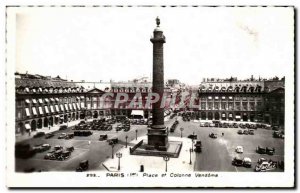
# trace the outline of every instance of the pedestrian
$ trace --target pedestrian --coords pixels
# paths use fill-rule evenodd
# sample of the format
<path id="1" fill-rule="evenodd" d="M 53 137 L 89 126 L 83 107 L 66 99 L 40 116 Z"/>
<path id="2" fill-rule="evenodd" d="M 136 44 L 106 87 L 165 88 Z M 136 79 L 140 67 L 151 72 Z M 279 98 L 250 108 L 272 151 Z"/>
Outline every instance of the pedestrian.
<path id="1" fill-rule="evenodd" d="M 222 136 L 224 136 L 224 133 L 222 133 Z"/>

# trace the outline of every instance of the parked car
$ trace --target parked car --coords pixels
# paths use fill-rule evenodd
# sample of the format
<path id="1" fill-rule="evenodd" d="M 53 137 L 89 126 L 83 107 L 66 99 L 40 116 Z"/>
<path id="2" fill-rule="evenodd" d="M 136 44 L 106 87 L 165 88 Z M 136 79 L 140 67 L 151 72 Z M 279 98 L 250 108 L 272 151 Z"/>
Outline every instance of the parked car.
<path id="1" fill-rule="evenodd" d="M 117 137 L 113 137 L 113 138 L 107 140 L 108 143 L 111 144 L 117 144 L 118 142 L 118 138 Z"/>
<path id="2" fill-rule="evenodd" d="M 270 155 L 274 155 L 275 151 L 275 150 L 274 146 L 273 148 L 269 147 L 266 147 L 266 154 Z"/>
<path id="3" fill-rule="evenodd" d="M 202 144 L 200 140 L 198 142 L 197 140 L 194 146 L 195 146 L 195 152 L 201 153 L 202 151 Z"/>
<path id="4" fill-rule="evenodd" d="M 250 158 L 246 157 L 243 159 L 243 166 L 246 167 L 251 168 L 252 164 L 252 162 Z"/>
<path id="5" fill-rule="evenodd" d="M 70 133 L 66 134 L 66 135 L 64 139 L 70 139 L 74 138 L 74 134 L 73 133 Z"/>
<path id="6" fill-rule="evenodd" d="M 52 133 L 48 133 L 45 135 L 45 139 L 48 139 L 53 137 L 55 135 Z"/>
<path id="7" fill-rule="evenodd" d="M 196 140 L 197 139 L 197 135 L 193 134 L 195 135 L 191 134 L 187 136 L 189 137 L 188 138 Z"/>
<path id="8" fill-rule="evenodd" d="M 253 129 L 249 129 L 249 135 L 254 135 L 254 130 Z"/>
<path id="9" fill-rule="evenodd" d="M 256 152 L 260 154 L 266 154 L 266 148 L 264 148 L 260 146 L 259 145 L 256 149 Z"/>
<path id="10" fill-rule="evenodd" d="M 58 139 L 66 139 L 64 138 L 68 135 L 65 133 L 61 133 L 58 137 Z"/>
<path id="11" fill-rule="evenodd" d="M 232 161 L 232 165 L 237 166 L 243 166 L 243 159 L 238 157 L 234 157 L 234 159 Z"/>
<path id="12" fill-rule="evenodd" d="M 59 150 L 63 149 L 63 147 L 59 145 L 56 145 L 54 148 L 54 150 Z"/>
<path id="13" fill-rule="evenodd" d="M 107 139 L 108 138 L 107 134 L 102 134 L 104 135 L 100 135 L 99 140 L 102 141 Z"/>
<path id="14" fill-rule="evenodd" d="M 248 135 L 249 133 L 249 131 L 248 130 L 244 130 L 243 133 L 244 135 Z"/>
<path id="15" fill-rule="evenodd" d="M 74 151 L 74 147 L 72 146 L 70 146 L 66 148 L 66 152 L 67 151 L 73 152 Z"/>
<path id="16" fill-rule="evenodd" d="M 259 164 L 257 164 L 254 170 L 257 172 L 264 172 L 275 169 L 277 166 L 277 164 L 271 160 L 267 161 L 264 161 Z"/>
<path id="17" fill-rule="evenodd" d="M 59 130 L 66 130 L 68 128 L 67 125 L 61 125 L 59 128 Z"/>
<path id="18" fill-rule="evenodd" d="M 243 135 L 243 131 L 242 130 L 238 130 L 238 132 L 237 133 L 241 135 L 242 133 Z"/>
<path id="19" fill-rule="evenodd" d="M 235 150 L 237 153 L 243 153 L 243 147 L 241 146 L 237 146 Z"/>
<path id="20" fill-rule="evenodd" d="M 79 163 L 79 167 L 76 168 L 76 172 L 78 172 L 87 171 L 89 167 L 89 163 L 88 160 L 84 160 Z"/>
<path id="21" fill-rule="evenodd" d="M 38 132 L 32 137 L 37 138 L 41 137 L 45 135 L 45 132 Z"/>
<path id="22" fill-rule="evenodd" d="M 209 126 L 210 127 L 215 127 L 215 124 L 214 123 L 210 123 Z"/>
<path id="23" fill-rule="evenodd" d="M 213 133 L 210 133 L 209 136 L 211 138 L 215 138 L 213 139 L 217 138 L 217 134 Z"/>
<path id="24" fill-rule="evenodd" d="M 71 152 L 69 151 L 64 151 L 60 154 L 61 155 L 57 157 L 57 160 L 62 161 L 66 160 L 67 159 L 71 156 Z"/>
<path id="25" fill-rule="evenodd" d="M 200 127 L 205 127 L 205 123 L 201 122 L 200 125 Z"/>
<path id="26" fill-rule="evenodd" d="M 43 152 L 48 150 L 52 147 L 48 144 L 39 144 L 41 145 L 37 145 L 33 147 L 33 148 L 35 152 Z"/>

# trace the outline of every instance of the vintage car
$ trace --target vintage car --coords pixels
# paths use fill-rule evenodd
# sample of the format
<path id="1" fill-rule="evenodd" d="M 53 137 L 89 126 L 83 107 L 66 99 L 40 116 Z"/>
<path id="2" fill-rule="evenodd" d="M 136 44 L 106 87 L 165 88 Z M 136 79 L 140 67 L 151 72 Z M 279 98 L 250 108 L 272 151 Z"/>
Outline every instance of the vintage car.
<path id="1" fill-rule="evenodd" d="M 120 131 L 124 128 L 123 127 L 122 125 L 118 125 L 116 128 L 116 131 Z"/>
<path id="2" fill-rule="evenodd" d="M 238 157 L 234 157 L 234 159 L 232 161 L 232 165 L 237 166 L 243 166 L 243 159 Z"/>
<path id="3" fill-rule="evenodd" d="M 66 135 L 64 139 L 70 139 L 74 138 L 74 134 L 73 133 L 70 133 L 66 134 Z"/>
<path id="4" fill-rule="evenodd" d="M 213 123 L 209 123 L 209 127 L 215 127 L 215 124 Z"/>
<path id="5" fill-rule="evenodd" d="M 107 139 L 108 138 L 107 134 L 102 134 L 101 136 L 100 134 L 99 140 L 102 141 Z"/>
<path id="6" fill-rule="evenodd" d="M 43 152 L 48 150 L 52 147 L 48 144 L 39 144 L 41 145 L 37 145 L 33 147 L 33 148 L 35 152 Z"/>
<path id="7" fill-rule="evenodd" d="M 68 146 L 70 147 L 66 147 L 66 151 L 68 151 L 73 152 L 74 151 L 74 147 L 72 146 Z"/>
<path id="8" fill-rule="evenodd" d="M 59 130 L 66 130 L 68 128 L 67 125 L 61 125 L 59 128 Z"/>
<path id="9" fill-rule="evenodd" d="M 256 152 L 260 154 L 266 154 L 266 148 L 264 148 L 260 146 L 259 145 L 256 149 Z"/>
<path id="10" fill-rule="evenodd" d="M 48 133 L 45 135 L 45 139 L 48 139 L 53 137 L 55 135 L 52 133 Z"/>
<path id="11" fill-rule="evenodd" d="M 248 130 L 244 130 L 243 133 L 244 135 L 248 135 L 249 133 L 249 131 Z"/>
<path id="12" fill-rule="evenodd" d="M 274 146 L 273 148 L 269 147 L 266 147 L 266 154 L 270 155 L 274 155 L 275 151 L 275 150 Z"/>
<path id="13" fill-rule="evenodd" d="M 69 151 L 63 151 L 57 158 L 57 160 L 62 161 L 63 161 L 67 159 L 71 156 L 71 152 Z"/>
<path id="14" fill-rule="evenodd" d="M 271 170 L 276 169 L 277 165 L 276 162 L 274 162 L 271 160 L 267 161 L 264 161 L 259 164 L 257 164 L 254 170 L 257 172 L 265 172 Z"/>
<path id="15" fill-rule="evenodd" d="M 194 139 L 197 139 L 197 135 L 193 134 L 195 135 L 191 134 L 187 136 L 189 137 L 188 138 L 196 140 Z"/>
<path id="16" fill-rule="evenodd" d="M 32 137 L 37 138 L 41 137 L 45 135 L 45 132 L 38 132 Z"/>
<path id="17" fill-rule="evenodd" d="M 200 125 L 200 127 L 205 127 L 205 123 L 203 122 L 201 122 Z"/>
<path id="18" fill-rule="evenodd" d="M 55 152 L 56 150 L 60 150 L 64 148 L 63 147 L 59 145 L 58 145 L 54 146 L 54 148 Z"/>
<path id="19" fill-rule="evenodd" d="M 118 138 L 117 137 L 113 137 L 113 138 L 107 140 L 108 143 L 111 144 L 117 144 L 118 142 Z"/>
<path id="20" fill-rule="evenodd" d="M 243 166 L 246 167 L 251 168 L 252 164 L 252 162 L 250 158 L 246 157 L 243 159 Z"/>
<path id="21" fill-rule="evenodd" d="M 237 133 L 241 135 L 242 133 L 243 135 L 243 131 L 242 130 L 238 130 L 238 132 Z"/>
<path id="22" fill-rule="evenodd" d="M 200 140 L 198 142 L 197 140 L 194 146 L 195 146 L 195 152 L 200 153 L 202 152 L 202 144 Z"/>
<path id="23" fill-rule="evenodd" d="M 76 172 L 80 172 L 87 171 L 89 167 L 89 163 L 88 160 L 84 160 L 79 163 L 79 167 L 76 168 Z"/>
<path id="24" fill-rule="evenodd" d="M 68 135 L 65 133 L 61 133 L 58 137 L 58 139 L 66 139 L 64 138 Z"/>
<path id="25" fill-rule="evenodd" d="M 243 153 L 243 147 L 241 146 L 237 146 L 235 150 L 237 153 Z"/>
<path id="26" fill-rule="evenodd" d="M 210 133 L 209 136 L 211 138 L 216 139 L 217 138 L 217 134 L 214 133 Z"/>
<path id="27" fill-rule="evenodd" d="M 253 129 L 249 129 L 249 135 L 254 135 L 254 130 Z"/>

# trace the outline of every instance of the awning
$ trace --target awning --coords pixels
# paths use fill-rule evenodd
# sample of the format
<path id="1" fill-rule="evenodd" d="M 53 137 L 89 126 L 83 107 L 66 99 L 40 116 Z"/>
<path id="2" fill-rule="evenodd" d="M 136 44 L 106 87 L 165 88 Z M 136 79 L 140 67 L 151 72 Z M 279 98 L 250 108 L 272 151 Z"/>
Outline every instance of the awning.
<path id="1" fill-rule="evenodd" d="M 47 98 L 45 98 L 45 102 L 49 103 L 49 99 Z"/>
<path id="2" fill-rule="evenodd" d="M 51 113 L 52 113 L 56 112 L 54 110 L 54 108 L 51 104 L 50 109 Z"/>
<path id="3" fill-rule="evenodd" d="M 83 102 L 81 104 L 81 108 L 84 108 L 85 106 Z"/>
<path id="4" fill-rule="evenodd" d="M 30 116 L 30 113 L 29 108 L 25 108 L 26 116 Z"/>
<path id="5" fill-rule="evenodd" d="M 77 109 L 80 110 L 80 106 L 79 103 L 76 103 Z"/>
<path id="6" fill-rule="evenodd" d="M 233 97 L 231 96 L 229 96 L 229 99 L 233 99 Z"/>
<path id="7" fill-rule="evenodd" d="M 212 99 L 211 95 L 210 97 L 209 95 L 208 99 Z"/>
<path id="8" fill-rule="evenodd" d="M 28 105 L 30 102 L 30 100 L 29 99 L 25 99 L 25 101 Z"/>
<path id="9" fill-rule="evenodd" d="M 38 99 L 39 103 L 42 104 L 43 104 L 43 100 L 42 99 Z"/>
<path id="10" fill-rule="evenodd" d="M 42 92 L 42 88 L 39 88 L 38 91 L 41 92 Z"/>
<path id="11" fill-rule="evenodd" d="M 60 104 L 60 107 L 61 111 L 64 111 L 64 108 L 62 104 Z"/>
<path id="12" fill-rule="evenodd" d="M 72 105 L 73 104 L 69 103 L 69 110 L 72 111 Z"/>
<path id="13" fill-rule="evenodd" d="M 31 129 L 31 125 L 28 123 L 26 123 L 25 126 L 26 130 L 30 130 Z"/>
<path id="14" fill-rule="evenodd" d="M 229 117 L 232 117 L 232 114 L 229 114 Z"/>
<path id="15" fill-rule="evenodd" d="M 222 114 L 222 117 L 226 117 L 226 114 Z"/>
<path id="16" fill-rule="evenodd" d="M 91 109 L 91 104 L 89 102 L 87 105 L 87 109 Z"/>
<path id="17" fill-rule="evenodd" d="M 58 118 L 61 116 L 57 115 L 54 117 Z"/>
<path id="18" fill-rule="evenodd" d="M 56 112 L 60 112 L 58 105 L 55 105 Z"/>
<path id="19" fill-rule="evenodd" d="M 225 99 L 227 97 L 223 96 L 222 95 L 222 99 Z"/>
<path id="20" fill-rule="evenodd" d="M 215 96 L 215 99 L 219 99 L 219 97 L 217 96 Z"/>
<path id="21" fill-rule="evenodd" d="M 68 106 L 67 104 L 64 104 L 66 112 L 67 111 L 69 111 Z"/>
<path id="22" fill-rule="evenodd" d="M 81 98 L 77 96 L 76 98 L 79 100 Z"/>
<path id="23" fill-rule="evenodd" d="M 240 115 L 236 115 L 236 118 L 239 119 L 242 117 Z"/>
<path id="24" fill-rule="evenodd" d="M 49 111 L 48 106 L 45 106 L 45 111 L 48 115 Z"/>
<path id="25" fill-rule="evenodd" d="M 73 109 L 76 110 L 78 110 L 76 108 L 76 104 L 75 103 L 71 104 L 73 105 Z"/>
<path id="26" fill-rule="evenodd" d="M 29 88 L 27 86 L 25 89 L 26 92 L 29 92 Z"/>
<path id="27" fill-rule="evenodd" d="M 96 109 L 97 108 L 97 104 L 95 103 L 93 103 L 93 108 Z"/>
<path id="28" fill-rule="evenodd" d="M 36 89 L 32 89 L 32 92 L 35 93 L 36 91 Z"/>
<path id="29" fill-rule="evenodd" d="M 32 107 L 33 115 L 37 115 L 37 112 L 35 107 Z"/>
<path id="30" fill-rule="evenodd" d="M 35 105 L 37 103 L 36 99 L 32 99 L 32 101 Z"/>
<path id="31" fill-rule="evenodd" d="M 42 107 L 39 107 L 39 112 L 42 116 L 43 112 Z"/>
<path id="32" fill-rule="evenodd" d="M 81 96 L 81 99 L 84 99 L 84 96 Z"/>
<path id="33" fill-rule="evenodd" d="M 54 99 L 58 102 L 59 102 L 59 99 L 57 98 Z"/>
<path id="34" fill-rule="evenodd" d="M 54 98 L 50 98 L 50 99 L 53 103 L 55 100 Z"/>

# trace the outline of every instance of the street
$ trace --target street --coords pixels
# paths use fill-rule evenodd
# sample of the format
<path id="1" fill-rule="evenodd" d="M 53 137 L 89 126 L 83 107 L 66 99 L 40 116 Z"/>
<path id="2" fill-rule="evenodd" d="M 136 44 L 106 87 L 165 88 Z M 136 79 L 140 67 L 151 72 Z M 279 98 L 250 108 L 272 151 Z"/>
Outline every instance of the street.
<path id="1" fill-rule="evenodd" d="M 252 172 L 258 159 L 262 157 L 268 160 L 271 159 L 276 161 L 280 161 L 284 159 L 284 139 L 276 139 L 272 137 L 272 130 L 256 129 L 254 135 L 237 135 L 238 128 L 225 128 L 199 127 L 200 124 L 192 121 L 188 122 L 182 121 L 181 117 L 178 117 L 179 124 L 173 133 L 169 133 L 170 136 L 180 137 L 181 133 L 180 128 L 185 128 L 182 132 L 183 137 L 186 137 L 194 132 L 197 136 L 197 140 L 201 140 L 203 148 L 201 153 L 195 153 L 196 160 L 192 160 L 195 164 L 194 171 L 218 171 L 247 172 Z M 45 139 L 45 137 L 35 138 L 29 139 L 22 142 L 32 145 L 47 143 L 51 145 L 51 149 L 56 145 L 60 145 L 64 147 L 73 146 L 75 149 L 70 158 L 64 161 L 50 160 L 45 160 L 44 155 L 48 152 L 37 153 L 32 158 L 26 159 L 16 159 L 16 172 L 22 172 L 27 169 L 33 168 L 44 171 L 75 171 L 78 166 L 80 161 L 85 160 L 89 160 L 89 170 L 107 170 L 101 165 L 105 160 L 112 156 L 112 148 L 106 140 L 99 141 L 100 134 L 107 134 L 109 139 L 113 137 L 118 137 L 119 143 L 114 146 L 113 150 L 114 154 L 121 148 L 126 146 L 125 136 L 128 135 L 128 142 L 134 140 L 136 136 L 136 129 L 138 136 L 144 136 L 147 132 L 147 125 L 131 125 L 131 129 L 127 132 L 121 131 L 116 132 L 116 123 L 111 131 L 93 131 L 93 135 L 85 137 L 76 136 L 72 139 L 58 139 L 59 133 L 73 133 L 70 127 L 67 130 L 54 132 L 55 136 L 49 139 Z M 236 156 L 235 149 L 238 145 L 243 146 L 244 152 L 238 156 L 243 157 L 249 157 L 252 161 L 252 168 L 236 167 L 231 164 L 232 159 Z M 265 147 L 274 147 L 276 150 L 274 155 L 260 155 L 254 151 L 258 145 Z M 208 136 L 210 132 L 218 133 L 218 137 L 214 139 Z M 166 126 L 170 128 L 175 118 L 165 122 Z M 128 143 L 128 147 L 135 144 Z M 279 168 L 274 171 L 282 171 Z M 223 131 L 224 136 L 220 135 Z"/>

